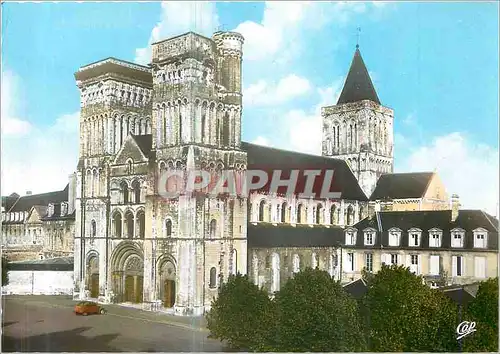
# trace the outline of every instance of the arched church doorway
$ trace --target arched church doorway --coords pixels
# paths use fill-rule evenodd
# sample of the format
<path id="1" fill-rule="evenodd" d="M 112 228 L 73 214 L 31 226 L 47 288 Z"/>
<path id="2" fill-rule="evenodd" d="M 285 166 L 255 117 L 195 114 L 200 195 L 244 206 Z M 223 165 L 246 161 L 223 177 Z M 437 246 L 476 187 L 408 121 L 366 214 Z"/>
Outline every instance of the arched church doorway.
<path id="1" fill-rule="evenodd" d="M 142 303 L 143 299 L 143 261 L 137 256 L 132 256 L 127 259 L 125 271 L 125 302 Z"/>
<path id="2" fill-rule="evenodd" d="M 170 308 L 175 305 L 176 291 L 176 271 L 175 266 L 172 260 L 168 259 L 163 259 L 160 264 L 158 277 L 159 279 L 159 284 L 160 296 L 162 303 L 165 308 Z"/>
<path id="3" fill-rule="evenodd" d="M 113 252 L 111 260 L 112 278 L 112 287 L 116 297 L 117 302 L 143 303 L 143 297 L 144 265 L 144 260 L 142 250 L 138 244 L 126 241 L 121 243 L 117 247 Z"/>
<path id="4" fill-rule="evenodd" d="M 99 262 L 97 254 L 93 254 L 88 257 L 87 266 L 87 285 L 90 292 L 90 298 L 98 298 L 99 294 Z"/>

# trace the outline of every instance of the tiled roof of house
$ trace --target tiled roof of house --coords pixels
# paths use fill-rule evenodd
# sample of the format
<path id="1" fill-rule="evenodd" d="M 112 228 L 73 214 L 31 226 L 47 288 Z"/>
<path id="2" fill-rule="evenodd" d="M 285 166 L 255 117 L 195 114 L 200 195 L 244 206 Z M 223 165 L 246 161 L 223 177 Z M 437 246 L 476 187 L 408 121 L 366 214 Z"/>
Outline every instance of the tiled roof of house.
<path id="1" fill-rule="evenodd" d="M 255 248 L 292 247 L 324 247 L 335 246 L 342 242 L 344 235 L 342 228 L 333 226 L 329 228 L 324 226 L 312 226 L 298 224 L 295 226 L 288 224 L 276 224 L 276 226 L 270 223 L 256 223 L 258 224 L 248 223 L 247 230 L 248 248 Z"/>
<path id="2" fill-rule="evenodd" d="M 250 170 L 254 169 L 281 170 L 288 171 L 293 169 L 297 169 L 303 171 L 308 169 L 329 170 L 334 170 L 333 181 L 331 191 L 336 191 L 338 187 L 341 194 L 341 199 L 346 199 L 364 201 L 368 199 L 362 190 L 356 178 L 347 164 L 344 160 L 278 149 L 242 142 L 242 149 L 247 152 L 248 163 L 247 168 Z"/>
<path id="3" fill-rule="evenodd" d="M 347 103 L 358 102 L 364 100 L 370 100 L 380 105 L 379 99 L 369 74 L 358 47 L 356 49 L 344 86 L 338 100 L 337 105 Z"/>
<path id="4" fill-rule="evenodd" d="M 415 173 L 401 173 L 383 174 L 378 180 L 375 189 L 370 197 L 370 200 L 395 199 L 399 199 L 422 198 L 426 192 L 429 184 L 434 174 L 433 172 L 419 172 Z"/>
<path id="5" fill-rule="evenodd" d="M 451 209 L 441 211 L 412 211 L 380 212 L 371 218 L 366 218 L 357 223 L 353 227 L 360 231 L 370 227 L 378 231 L 374 246 L 365 246 L 362 232 L 358 232 L 358 236 L 356 239 L 356 245 L 352 248 L 382 248 L 435 249 L 434 247 L 429 247 L 429 230 L 435 228 L 439 229 L 443 231 L 442 241 L 440 249 L 451 249 L 451 242 L 450 231 L 456 228 L 460 228 L 465 230 L 464 249 L 474 249 L 473 230 L 480 228 L 486 229 L 489 233 L 487 249 L 492 250 L 498 250 L 498 222 L 492 224 L 492 217 L 480 210 L 460 210 L 458 216 L 454 222 L 451 217 L 452 213 Z M 401 242 L 400 247 L 393 247 L 389 246 L 389 234 L 388 230 L 392 228 L 397 228 L 401 230 Z M 422 230 L 420 246 L 409 246 L 408 231 L 412 228 L 416 228 Z"/>

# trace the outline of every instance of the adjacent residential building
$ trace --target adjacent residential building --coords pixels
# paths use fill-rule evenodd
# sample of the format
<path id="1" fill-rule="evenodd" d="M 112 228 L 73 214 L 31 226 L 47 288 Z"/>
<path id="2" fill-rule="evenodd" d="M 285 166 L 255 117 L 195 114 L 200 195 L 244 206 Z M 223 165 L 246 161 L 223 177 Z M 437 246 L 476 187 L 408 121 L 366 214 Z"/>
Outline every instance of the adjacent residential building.
<path id="1" fill-rule="evenodd" d="M 2 198 L 2 253 L 12 260 L 30 260 L 73 255 L 73 247 L 75 232 L 74 226 L 75 222 L 74 212 L 75 200 L 75 177 L 71 175 L 69 184 L 61 191 L 33 195 L 30 191 L 23 196 L 15 194 Z"/>

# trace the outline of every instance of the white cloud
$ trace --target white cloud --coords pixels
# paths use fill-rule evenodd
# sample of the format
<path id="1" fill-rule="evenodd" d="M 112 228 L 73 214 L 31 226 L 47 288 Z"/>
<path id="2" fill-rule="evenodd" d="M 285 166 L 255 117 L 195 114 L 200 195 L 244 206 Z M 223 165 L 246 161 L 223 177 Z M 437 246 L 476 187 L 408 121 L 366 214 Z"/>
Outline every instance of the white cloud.
<path id="1" fill-rule="evenodd" d="M 267 105 L 280 104 L 303 95 L 309 92 L 311 88 L 310 82 L 306 79 L 293 74 L 281 79 L 276 85 L 269 85 L 265 80 L 260 80 L 255 84 L 250 85 L 244 92 L 243 96 L 245 101 L 245 105 L 249 105 L 253 106 L 260 105 Z"/>
<path id="2" fill-rule="evenodd" d="M 166 1 L 161 3 L 161 16 L 160 20 L 152 30 L 147 47 L 136 49 L 136 55 L 135 60 L 137 63 L 144 64 L 150 63 L 151 59 L 151 44 L 169 37 L 181 34 L 189 31 L 193 31 L 210 37 L 219 25 L 219 20 L 216 11 L 216 3 L 205 1 Z"/>
<path id="3" fill-rule="evenodd" d="M 28 190 L 38 193 L 63 189 L 68 181 L 68 175 L 75 171 L 78 157 L 79 139 L 78 131 L 79 127 L 79 112 L 60 116 L 48 127 L 41 128 L 19 119 L 14 118 L 20 110 L 19 97 L 21 97 L 21 80 L 14 73 L 6 71 L 2 73 L 2 150 L 1 191 L 3 195 L 15 192 L 22 194 Z"/>
<path id="4" fill-rule="evenodd" d="M 455 132 L 447 135 L 436 137 L 428 144 L 414 149 L 401 165 L 403 171 L 432 171 L 436 169 L 446 187 L 449 194 L 458 194 L 463 208 L 474 209 L 481 209 L 495 215 L 497 208 L 499 189 L 499 156 L 497 150 L 489 146 L 471 141 L 462 133 Z"/>
<path id="5" fill-rule="evenodd" d="M 267 139 L 261 136 L 259 136 L 251 143 L 263 146 L 271 146 L 271 145 Z"/>
<path id="6" fill-rule="evenodd" d="M 20 118 L 16 114 L 19 110 L 20 103 L 24 101 L 19 97 L 20 91 L 20 85 L 19 78 L 12 72 L 7 70 L 2 72 L 1 79 L 1 126 L 2 136 L 21 136 L 27 134 L 31 128 L 31 124 L 27 121 Z"/>
<path id="7" fill-rule="evenodd" d="M 365 11 L 367 5 L 357 2 L 339 2 L 333 3 L 311 2 L 288 2 L 266 1 L 263 17 L 261 23 L 246 21 L 238 25 L 234 30 L 242 34 L 245 38 L 244 54 L 245 60 L 252 61 L 266 59 L 272 61 L 283 61 L 287 56 L 287 51 L 294 50 L 298 45 L 298 38 L 302 36 L 304 31 L 311 29 L 319 29 L 327 23 L 334 21 L 345 24 L 353 14 Z M 274 57 L 279 53 L 279 58 Z"/>
<path id="8" fill-rule="evenodd" d="M 286 114 L 282 122 L 288 127 L 287 135 L 285 138 L 285 143 L 286 147 L 292 150 L 302 152 L 321 155 L 322 133 L 322 125 L 321 108 L 335 104 L 339 97 L 344 79 L 339 77 L 331 86 L 324 88 L 318 88 L 317 92 L 320 97 L 319 101 L 310 113 L 300 110 L 293 110 Z"/>

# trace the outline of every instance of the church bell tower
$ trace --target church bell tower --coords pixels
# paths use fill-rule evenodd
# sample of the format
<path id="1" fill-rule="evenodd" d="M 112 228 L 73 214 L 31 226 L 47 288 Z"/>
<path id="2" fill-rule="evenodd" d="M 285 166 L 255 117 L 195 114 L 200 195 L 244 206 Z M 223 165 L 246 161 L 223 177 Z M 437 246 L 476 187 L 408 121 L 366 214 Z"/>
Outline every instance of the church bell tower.
<path id="1" fill-rule="evenodd" d="M 377 94 L 360 52 L 359 45 L 357 45 L 345 83 L 336 105 L 323 107 L 321 112 L 323 125 L 322 130 L 322 155 L 345 160 L 352 170 L 365 194 L 369 197 L 375 188 L 378 179 L 383 173 L 393 173 L 393 110 L 382 105 Z"/>

